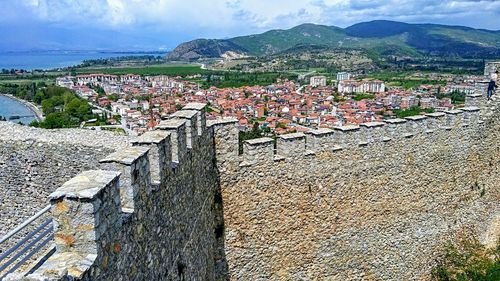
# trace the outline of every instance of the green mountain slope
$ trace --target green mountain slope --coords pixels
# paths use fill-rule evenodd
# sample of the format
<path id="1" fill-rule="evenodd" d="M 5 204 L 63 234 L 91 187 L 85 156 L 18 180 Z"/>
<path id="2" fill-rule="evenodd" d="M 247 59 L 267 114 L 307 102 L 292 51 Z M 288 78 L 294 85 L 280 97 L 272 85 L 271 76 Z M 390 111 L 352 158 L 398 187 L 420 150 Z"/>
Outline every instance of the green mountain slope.
<path id="1" fill-rule="evenodd" d="M 500 56 L 500 37 L 496 31 L 483 30 L 460 26 L 451 26 L 431 24 L 408 24 L 399 22 L 387 21 L 374 21 L 356 24 L 345 29 L 347 35 L 359 38 L 381 41 L 394 36 L 402 36 L 399 42 L 423 54 L 442 56 L 453 56 L 483 58 L 497 57 Z"/>
<path id="2" fill-rule="evenodd" d="M 429 24 L 412 24 L 390 21 L 373 21 L 356 24 L 345 29 L 329 26 L 310 24 L 305 24 L 286 30 L 273 30 L 260 34 L 237 37 L 225 40 L 211 40 L 201 41 L 197 40 L 181 44 L 169 54 L 169 59 L 190 59 L 219 57 L 224 52 L 229 51 L 254 56 L 273 55 L 300 46 L 319 46 L 333 48 L 364 49 L 381 56 L 395 55 L 417 57 L 425 55 L 448 56 L 470 58 L 495 58 L 500 57 L 500 31 L 495 31 L 476 29 L 466 27 Z"/>
<path id="3" fill-rule="evenodd" d="M 340 28 L 320 25 L 308 24 L 304 24 L 288 30 L 273 30 L 257 35 L 243 36 L 234 38 L 228 40 L 240 46 L 245 46 L 251 55 L 258 55 L 256 56 L 278 53 L 292 47 L 303 44 L 318 45 L 329 45 L 333 46 L 337 45 L 339 41 L 343 40 L 346 36 L 344 30 Z"/>

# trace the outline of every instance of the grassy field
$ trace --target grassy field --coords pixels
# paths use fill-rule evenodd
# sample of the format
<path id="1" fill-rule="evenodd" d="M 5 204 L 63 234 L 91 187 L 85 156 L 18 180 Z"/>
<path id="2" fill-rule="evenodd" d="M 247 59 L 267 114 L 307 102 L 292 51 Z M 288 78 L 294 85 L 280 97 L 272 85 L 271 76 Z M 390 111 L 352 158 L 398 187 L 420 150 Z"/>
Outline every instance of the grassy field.
<path id="1" fill-rule="evenodd" d="M 365 78 L 371 79 L 375 79 L 385 81 L 387 85 L 391 86 L 402 87 L 405 89 L 409 89 L 416 88 L 424 84 L 438 85 L 445 86 L 447 81 L 443 80 L 435 80 L 424 77 L 411 77 L 409 76 L 415 72 L 404 71 L 399 72 L 382 72 L 369 74 Z"/>
<path id="2" fill-rule="evenodd" d="M 188 65 L 154 65 L 152 66 L 129 67 L 117 68 L 83 68 L 75 70 L 76 74 L 80 74 L 99 73 L 119 75 L 127 74 L 150 75 L 158 75 L 181 76 L 186 76 L 211 72 L 208 70 L 203 70 L 200 66 Z"/>
<path id="3" fill-rule="evenodd" d="M 55 79 L 48 78 L 44 79 L 40 78 L 32 79 L 28 78 L 24 78 L 22 79 L 0 79 L 0 84 L 15 84 L 22 85 L 34 83 L 38 83 L 43 82 L 47 84 L 53 84 L 55 83 Z"/>

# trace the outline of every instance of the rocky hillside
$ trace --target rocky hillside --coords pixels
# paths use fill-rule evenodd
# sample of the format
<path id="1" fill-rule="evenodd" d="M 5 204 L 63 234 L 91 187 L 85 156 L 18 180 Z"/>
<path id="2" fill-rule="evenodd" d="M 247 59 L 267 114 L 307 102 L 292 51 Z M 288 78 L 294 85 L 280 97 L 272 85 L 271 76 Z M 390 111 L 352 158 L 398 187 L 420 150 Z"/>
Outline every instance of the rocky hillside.
<path id="1" fill-rule="evenodd" d="M 500 58 L 500 31 L 483 30 L 466 27 L 429 24 L 411 24 L 389 21 L 373 21 L 371 22 L 359 23 L 344 29 L 338 27 L 310 24 L 305 24 L 286 30 L 272 30 L 261 34 L 242 36 L 224 40 L 196 40 L 180 44 L 167 58 L 172 59 L 193 60 L 201 58 L 218 58 L 227 51 L 254 56 L 263 56 L 277 54 L 298 46 L 322 46 L 330 48 L 365 49 L 381 56 L 393 55 L 417 57 L 425 55 L 471 58 Z"/>
<path id="2" fill-rule="evenodd" d="M 178 46 L 171 52 L 167 55 L 167 59 L 172 60 L 194 60 L 202 58 L 207 58 L 220 57 L 227 52 L 231 52 L 233 54 L 246 54 L 248 51 L 244 48 L 230 41 L 226 40 L 218 40 L 199 39 L 189 42 L 183 43 Z"/>

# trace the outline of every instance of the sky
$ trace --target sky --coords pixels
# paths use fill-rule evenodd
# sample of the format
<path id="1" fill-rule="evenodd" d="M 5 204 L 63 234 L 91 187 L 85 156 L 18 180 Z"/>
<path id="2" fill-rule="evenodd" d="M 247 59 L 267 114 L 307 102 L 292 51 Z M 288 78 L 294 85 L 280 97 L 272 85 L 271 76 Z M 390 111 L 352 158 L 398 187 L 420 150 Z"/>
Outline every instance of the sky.
<path id="1" fill-rule="evenodd" d="M 67 50 L 170 50 L 182 42 L 198 38 L 224 38 L 259 33 L 272 29 L 286 29 L 304 23 L 312 23 L 345 27 L 360 22 L 380 19 L 400 21 L 411 23 L 433 23 L 468 26 L 478 28 L 500 30 L 500 0 L 310 0 L 0 0 L 0 51 L 18 51 L 38 49 Z"/>

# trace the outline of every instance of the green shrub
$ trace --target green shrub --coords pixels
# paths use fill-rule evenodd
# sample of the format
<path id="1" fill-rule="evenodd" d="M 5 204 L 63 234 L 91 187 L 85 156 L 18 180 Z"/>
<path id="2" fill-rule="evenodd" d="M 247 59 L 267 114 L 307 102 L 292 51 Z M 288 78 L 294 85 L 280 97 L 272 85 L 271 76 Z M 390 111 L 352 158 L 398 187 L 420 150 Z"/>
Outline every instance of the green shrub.
<path id="1" fill-rule="evenodd" d="M 433 280 L 440 281 L 496 281 L 500 280 L 500 242 L 495 249 L 489 249 L 484 246 L 474 237 L 470 238 L 461 238 L 456 244 L 449 243 L 445 249 L 445 253 L 443 258 L 433 270 L 432 273 Z"/>
<path id="2" fill-rule="evenodd" d="M 355 99 L 353 100 L 360 101 L 364 99 L 374 99 L 375 97 L 375 95 L 371 94 L 358 94 L 352 98 Z"/>
<path id="3" fill-rule="evenodd" d="M 419 107 L 411 107 L 411 108 L 404 110 L 397 109 L 393 111 L 395 115 L 399 118 L 404 118 L 406 117 L 418 115 L 422 113 L 423 112 L 427 113 L 431 113 L 434 112 L 434 109 L 423 109 Z"/>

